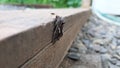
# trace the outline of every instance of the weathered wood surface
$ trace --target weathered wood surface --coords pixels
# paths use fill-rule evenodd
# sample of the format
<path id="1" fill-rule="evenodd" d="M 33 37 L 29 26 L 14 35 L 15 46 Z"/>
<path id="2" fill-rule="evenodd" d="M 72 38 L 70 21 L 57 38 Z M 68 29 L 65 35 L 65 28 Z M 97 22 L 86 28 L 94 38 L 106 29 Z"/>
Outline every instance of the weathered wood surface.
<path id="1" fill-rule="evenodd" d="M 90 13 L 89 9 L 52 9 L 48 10 L 44 9 L 42 10 L 31 10 L 23 11 L 25 10 L 19 11 L 0 11 L 0 55 L 0 68 L 40 68 L 53 68 L 57 66 L 63 58 L 70 45 L 78 30 L 85 22 L 88 18 L 90 14 Z M 53 12 L 60 16 L 64 17 L 66 23 L 64 26 L 64 34 L 62 38 L 57 43 L 53 45 L 50 43 L 52 35 L 53 24 L 52 23 L 54 19 L 50 14 L 50 13 L 54 13 Z"/>

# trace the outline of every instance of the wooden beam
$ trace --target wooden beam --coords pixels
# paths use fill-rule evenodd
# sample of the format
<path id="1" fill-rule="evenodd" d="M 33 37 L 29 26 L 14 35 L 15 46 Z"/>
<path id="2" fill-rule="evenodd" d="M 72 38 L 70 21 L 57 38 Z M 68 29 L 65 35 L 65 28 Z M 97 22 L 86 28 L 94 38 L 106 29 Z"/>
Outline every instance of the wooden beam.
<path id="1" fill-rule="evenodd" d="M 75 33 L 76 35 L 76 29 L 77 31 L 79 27 L 78 24 L 81 26 L 82 26 L 88 18 L 90 14 L 90 10 L 88 9 L 53 9 L 49 10 L 44 9 L 42 10 L 21 11 L 4 11 L 6 12 L 0 11 L 1 16 L 2 14 L 0 21 L 0 55 L 0 68 L 10 68 L 27 67 L 26 65 L 28 65 L 28 68 L 33 65 L 34 67 L 34 64 L 38 64 L 40 62 L 34 63 L 38 60 L 31 62 L 34 59 L 40 59 L 39 57 L 37 58 L 34 57 L 41 56 L 42 59 L 40 61 L 41 63 L 43 59 L 43 61 L 45 65 L 49 63 L 45 62 L 45 59 L 48 59 L 49 62 L 51 62 L 50 65 L 53 64 L 53 65 L 50 67 L 54 67 L 53 68 L 57 66 L 60 62 L 57 61 L 61 61 L 65 54 L 65 53 L 70 46 L 70 44 L 75 36 L 74 34 L 69 34 L 71 33 Z M 60 40 L 61 42 L 57 42 L 55 45 L 51 45 L 50 41 L 51 41 L 53 25 L 52 23 L 54 19 L 50 14 L 52 12 L 53 12 L 60 16 L 61 16 L 65 19 L 66 23 L 64 27 L 64 31 L 65 35 L 63 36 L 63 40 Z M 41 67 L 38 66 L 42 64 L 40 63 L 37 67 L 42 68 L 43 64 Z M 53 61 L 55 62 L 49 61 L 54 58 L 55 60 Z M 54 50 L 57 53 L 53 54 Z M 48 52 L 53 52 L 49 54 L 47 55 Z M 8 16 L 4 16 L 5 13 Z M 54 65 L 53 63 L 56 63 L 56 66 Z M 62 51 L 61 47 L 62 46 L 63 50 Z M 57 49 L 55 48 L 58 48 L 58 51 L 56 51 Z M 49 55 L 51 57 L 49 58 L 48 57 Z M 67 41 L 66 42 L 62 42 L 63 41 Z M 62 45 L 60 45 L 57 44 L 61 44 L 62 43 Z M 59 55 L 59 56 L 56 55 L 60 54 Z M 33 63 L 32 65 L 30 64 Z M 69 35 L 69 39 L 68 37 Z M 49 67 L 49 65 L 47 66 Z M 66 40 L 65 39 L 66 37 Z M 53 47 L 50 47 L 51 46 Z"/>

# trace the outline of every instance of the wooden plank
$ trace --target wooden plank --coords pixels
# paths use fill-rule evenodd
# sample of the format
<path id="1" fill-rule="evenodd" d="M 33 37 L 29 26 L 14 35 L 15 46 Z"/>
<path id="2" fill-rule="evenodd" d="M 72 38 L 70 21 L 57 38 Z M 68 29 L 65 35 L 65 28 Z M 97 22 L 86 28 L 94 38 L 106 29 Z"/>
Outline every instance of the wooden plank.
<path id="1" fill-rule="evenodd" d="M 39 16 L 37 15 L 40 15 L 40 11 L 39 10 L 37 11 L 34 10 L 34 14 L 33 11 L 29 12 L 30 11 L 25 11 L 24 13 L 21 11 L 11 11 L 11 14 L 8 14 L 8 18 L 7 16 L 8 21 L 6 21 L 6 17 L 1 16 L 0 23 L 0 55 L 0 68 L 16 68 L 22 65 L 35 56 L 46 47 L 50 44 L 52 34 L 52 30 L 53 28 L 52 23 L 51 23 L 54 18 L 49 17 L 50 12 L 55 12 L 62 15 L 59 16 L 63 16 L 65 18 L 66 22 L 64 30 L 65 31 L 70 27 L 77 22 L 84 20 L 86 20 L 90 13 L 90 11 L 88 10 L 84 10 L 80 9 L 82 10 L 73 10 L 78 12 L 70 12 L 69 14 L 69 10 L 65 10 L 64 13 L 65 14 L 61 14 L 63 13 L 63 10 L 62 10 L 58 12 L 58 10 L 53 10 L 49 11 L 45 10 L 42 10 L 41 13 L 45 13 L 43 15 Z M 5 14 L 6 13 L 10 13 L 6 11 L 7 12 L 0 12 L 1 13 L 4 13 L 3 15 Z M 80 22 L 81 26 L 84 22 Z M 12 19 L 12 13 L 14 17 Z M 14 14 L 17 13 L 17 15 Z M 82 19 L 77 19 L 80 18 Z M 15 19 L 17 20 L 14 20 Z"/>
<path id="2" fill-rule="evenodd" d="M 65 32 L 63 36 L 58 42 L 53 45 L 51 44 L 42 51 L 37 54 L 36 56 L 26 63 L 20 68 L 57 68 L 60 63 L 64 57 L 66 55 L 67 51 L 71 45 L 72 43 L 72 42 L 79 31 L 79 28 L 83 26 L 78 22 Z M 85 20 L 84 21 L 85 23 Z"/>

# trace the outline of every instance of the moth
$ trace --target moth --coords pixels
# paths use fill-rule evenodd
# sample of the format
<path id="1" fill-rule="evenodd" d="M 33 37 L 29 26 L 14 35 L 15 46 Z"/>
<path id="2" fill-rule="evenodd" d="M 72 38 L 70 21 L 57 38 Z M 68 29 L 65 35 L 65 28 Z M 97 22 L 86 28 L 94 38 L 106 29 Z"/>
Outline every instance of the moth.
<path id="1" fill-rule="evenodd" d="M 51 41 L 53 44 L 63 36 L 63 27 L 65 23 L 63 18 L 59 16 L 54 14 L 54 13 L 51 14 L 56 16 L 54 22 L 53 20 L 53 25 L 54 27 L 53 28 L 52 41 Z"/>

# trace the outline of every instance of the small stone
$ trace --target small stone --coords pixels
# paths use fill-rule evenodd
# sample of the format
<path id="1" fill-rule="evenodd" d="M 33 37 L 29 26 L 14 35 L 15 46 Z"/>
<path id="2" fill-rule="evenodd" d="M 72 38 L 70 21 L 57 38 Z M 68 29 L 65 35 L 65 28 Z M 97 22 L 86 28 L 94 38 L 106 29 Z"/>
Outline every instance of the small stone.
<path id="1" fill-rule="evenodd" d="M 113 50 L 115 50 L 117 46 L 117 42 L 116 44 L 117 40 L 118 39 L 113 38 L 111 43 L 109 43 L 110 48 Z"/>
<path id="2" fill-rule="evenodd" d="M 95 37 L 95 33 L 94 35 L 95 31 L 93 30 L 89 30 L 88 32 L 89 36 L 94 37 Z"/>
<path id="3" fill-rule="evenodd" d="M 116 31 L 115 37 L 118 39 L 120 39 L 120 31 Z"/>
<path id="4" fill-rule="evenodd" d="M 75 46 L 76 47 L 78 43 L 74 41 L 72 44 L 72 46 Z"/>
<path id="5" fill-rule="evenodd" d="M 107 51 L 107 49 L 103 47 L 101 47 L 100 52 L 101 54 L 105 54 Z"/>
<path id="6" fill-rule="evenodd" d="M 106 35 L 104 39 L 102 39 L 104 42 L 104 44 L 108 44 L 108 43 L 112 42 L 113 35 L 112 37 L 109 33 L 107 36 Z"/>
<path id="7" fill-rule="evenodd" d="M 120 50 L 116 50 L 116 53 L 119 57 L 120 55 Z"/>
<path id="8" fill-rule="evenodd" d="M 117 44 L 119 47 L 120 43 L 120 39 L 117 40 Z"/>
<path id="9" fill-rule="evenodd" d="M 111 59 L 112 55 L 111 57 L 111 54 L 105 53 L 107 54 L 102 54 L 101 56 L 106 59 L 108 60 Z"/>
<path id="10" fill-rule="evenodd" d="M 109 60 L 114 66 L 117 62 L 117 59 L 113 58 L 109 59 Z"/>
<path id="11" fill-rule="evenodd" d="M 98 27 L 89 29 L 88 32 L 92 37 L 97 38 L 102 38 L 100 39 L 105 38 L 106 38 L 106 37 L 108 34 L 108 30 L 104 28 L 102 27 L 104 26 L 100 26 Z"/>
<path id="12" fill-rule="evenodd" d="M 87 53 L 91 54 L 95 53 L 94 46 L 93 45 L 89 45 L 88 47 L 87 45 L 87 52 L 85 53 L 89 54 Z"/>
<path id="13" fill-rule="evenodd" d="M 69 50 L 69 52 L 78 52 L 79 50 L 79 48 L 77 47 L 71 47 Z"/>
<path id="14" fill-rule="evenodd" d="M 112 44 L 109 45 L 112 50 L 115 50 L 117 46 Z"/>
<path id="15" fill-rule="evenodd" d="M 114 54 L 116 52 L 112 49 L 110 48 L 112 47 L 108 46 L 105 48 L 107 49 L 107 53 L 112 54 Z"/>
<path id="16" fill-rule="evenodd" d="M 93 44 L 104 44 L 104 40 L 102 39 L 95 39 L 93 42 Z"/>
<path id="17" fill-rule="evenodd" d="M 82 46 L 86 46 L 80 41 L 81 42 L 77 43 L 76 47 L 80 48 Z"/>
<path id="18" fill-rule="evenodd" d="M 80 43 L 81 41 L 80 42 L 80 37 L 78 35 L 75 40 L 75 43 Z"/>
<path id="19" fill-rule="evenodd" d="M 120 49 L 120 46 L 117 46 L 117 49 Z"/>
<path id="20" fill-rule="evenodd" d="M 101 48 L 101 46 L 96 44 L 97 45 L 93 45 L 93 50 L 95 50 L 98 54 L 100 52 Z"/>
<path id="21" fill-rule="evenodd" d="M 82 39 L 82 43 L 87 46 L 89 46 L 91 42 L 89 41 L 91 40 L 86 39 Z"/>
<path id="22" fill-rule="evenodd" d="M 94 46 L 93 45 L 89 45 L 88 47 L 87 45 L 87 49 L 93 50 Z"/>
<path id="23" fill-rule="evenodd" d="M 120 56 L 116 54 L 114 54 L 113 57 L 114 58 L 118 59 L 119 60 L 120 60 Z"/>
<path id="24" fill-rule="evenodd" d="M 120 67 L 120 61 L 117 61 L 116 65 Z"/>
<path id="25" fill-rule="evenodd" d="M 84 44 L 80 43 L 78 44 L 79 50 L 80 55 L 81 54 L 85 54 L 87 50 L 86 46 Z"/>
<path id="26" fill-rule="evenodd" d="M 67 54 L 68 58 L 69 58 L 75 61 L 81 60 L 80 59 L 81 55 L 78 53 L 70 52 L 69 54 L 68 52 L 68 56 Z"/>
<path id="27" fill-rule="evenodd" d="M 113 63 L 109 63 L 108 62 L 109 66 L 108 68 L 120 68 L 118 66 L 111 64 Z"/>

